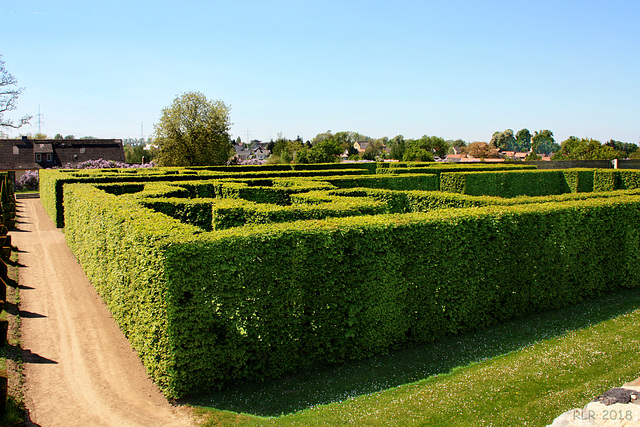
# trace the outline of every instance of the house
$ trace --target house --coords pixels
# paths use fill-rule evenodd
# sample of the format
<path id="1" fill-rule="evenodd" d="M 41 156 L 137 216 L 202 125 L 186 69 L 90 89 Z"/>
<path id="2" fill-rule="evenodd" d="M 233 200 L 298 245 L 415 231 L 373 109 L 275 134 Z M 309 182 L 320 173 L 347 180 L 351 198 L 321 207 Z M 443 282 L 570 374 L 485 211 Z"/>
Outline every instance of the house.
<path id="1" fill-rule="evenodd" d="M 466 154 L 461 154 L 455 153 L 457 154 L 448 154 L 445 159 L 446 162 L 461 162 L 468 157 L 467 156 Z"/>
<path id="2" fill-rule="evenodd" d="M 357 151 L 358 149 L 358 154 L 361 155 L 365 153 L 365 151 L 369 145 L 369 141 L 357 141 L 354 143 L 354 147 Z"/>
<path id="3" fill-rule="evenodd" d="M 271 155 L 271 151 L 265 148 L 261 145 L 251 150 L 251 157 L 249 158 L 254 158 L 260 160 L 265 160 Z"/>
<path id="4" fill-rule="evenodd" d="M 78 164 L 85 161 L 102 159 L 123 162 L 125 159 L 122 140 L 118 139 L 112 139 L 44 140 L 32 140 L 26 137 L 19 139 L 0 139 L 0 171 L 8 171 L 14 182 L 26 171 L 57 167 L 74 167 Z"/>
<path id="5" fill-rule="evenodd" d="M 266 148 L 261 142 L 253 142 L 250 148 L 245 148 L 244 144 L 234 144 L 233 146 L 237 160 L 242 161 L 251 159 L 255 159 L 263 161 L 267 159 L 271 155 L 271 151 Z"/>

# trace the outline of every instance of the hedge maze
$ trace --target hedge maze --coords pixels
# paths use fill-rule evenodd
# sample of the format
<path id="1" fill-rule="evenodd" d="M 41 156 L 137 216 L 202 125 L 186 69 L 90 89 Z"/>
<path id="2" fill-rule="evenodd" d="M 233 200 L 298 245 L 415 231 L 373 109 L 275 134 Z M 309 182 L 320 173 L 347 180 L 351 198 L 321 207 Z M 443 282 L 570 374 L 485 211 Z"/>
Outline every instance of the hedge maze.
<path id="1" fill-rule="evenodd" d="M 41 199 L 50 216 L 64 229 L 67 242 L 153 378 L 168 397 L 177 398 L 242 381 L 262 380 L 324 365 L 365 358 L 410 343 L 424 342 L 546 309 L 566 306 L 620 287 L 638 286 L 640 275 L 640 170 L 578 170 L 542 171 L 520 166 L 415 164 L 367 164 L 261 167 L 83 171 L 41 170 Z"/>

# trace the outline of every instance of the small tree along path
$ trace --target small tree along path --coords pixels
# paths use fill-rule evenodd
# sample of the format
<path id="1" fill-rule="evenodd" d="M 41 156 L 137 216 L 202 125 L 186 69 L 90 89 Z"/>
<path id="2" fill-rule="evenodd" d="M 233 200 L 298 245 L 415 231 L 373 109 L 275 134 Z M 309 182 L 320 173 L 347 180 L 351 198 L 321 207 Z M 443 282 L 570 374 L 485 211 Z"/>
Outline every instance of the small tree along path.
<path id="1" fill-rule="evenodd" d="M 196 425 L 190 408 L 171 405 L 147 376 L 146 370 L 111 316 L 109 310 L 90 283 L 67 246 L 62 231 L 56 228 L 45 212 L 39 199 L 23 199 L 18 201 L 18 231 L 11 232 L 13 243 L 19 250 L 19 281 L 21 289 L 22 345 L 24 350 L 25 402 L 32 422 L 42 426 L 184 426 Z"/>

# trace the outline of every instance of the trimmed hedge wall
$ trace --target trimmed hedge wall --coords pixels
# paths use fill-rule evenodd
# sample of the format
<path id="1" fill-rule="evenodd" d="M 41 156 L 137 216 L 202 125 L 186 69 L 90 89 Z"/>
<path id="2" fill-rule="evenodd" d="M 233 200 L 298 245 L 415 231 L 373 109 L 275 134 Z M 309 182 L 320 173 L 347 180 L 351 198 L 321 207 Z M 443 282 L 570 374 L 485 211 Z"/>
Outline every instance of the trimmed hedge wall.
<path id="1" fill-rule="evenodd" d="M 448 172 L 441 174 L 441 191 L 461 193 L 471 195 L 485 195 L 505 197 L 514 197 L 522 195 L 536 196 L 555 195 L 567 192 L 592 192 L 609 191 L 640 188 L 640 170 L 622 169 L 565 169 L 561 170 L 519 171 L 489 172 Z"/>
<path id="2" fill-rule="evenodd" d="M 535 165 L 526 164 L 486 163 L 463 163 L 441 162 L 387 162 L 383 163 L 379 163 L 376 172 L 380 174 L 393 173 L 430 173 L 474 171 L 492 171 L 515 170 L 527 170 L 536 169 Z"/>
<path id="3" fill-rule="evenodd" d="M 593 191 L 609 191 L 623 189 L 633 189 L 640 188 L 640 170 L 615 169 L 617 170 L 596 170 L 594 177 Z"/>
<path id="4" fill-rule="evenodd" d="M 64 185 L 65 197 L 65 208 L 68 212 L 65 233 L 67 243 L 86 273 L 89 279 L 108 306 L 115 320 L 141 358 L 150 376 L 168 396 L 172 389 L 168 372 L 175 363 L 168 312 L 168 297 L 164 267 L 168 248 L 172 243 L 190 238 L 202 230 L 194 226 L 186 225 L 165 215 L 141 207 L 128 196 L 114 196 L 87 184 Z"/>
<path id="5" fill-rule="evenodd" d="M 506 198 L 491 196 L 471 196 L 463 194 L 434 191 L 399 191 L 379 189 L 360 189 L 331 190 L 328 194 L 352 197 L 368 197 L 386 204 L 388 213 L 428 212 L 432 210 L 440 209 L 502 205 L 510 206 L 522 204 L 535 204 L 555 202 L 564 202 L 597 198 L 616 197 L 634 195 L 640 195 L 640 189 L 589 193 L 567 193 L 559 195 L 530 197 L 525 195 L 512 198 Z"/>
<path id="6" fill-rule="evenodd" d="M 556 195 L 571 192 L 577 192 L 592 191 L 594 183 L 594 171 L 584 170 L 535 170 L 529 171 L 477 172 L 446 172 L 441 174 L 441 191 L 460 193 L 477 196 L 482 195 L 505 197 L 515 197 L 523 195 L 536 196 Z"/>
<path id="7" fill-rule="evenodd" d="M 147 169 L 141 168 L 139 169 L 107 169 L 83 170 L 44 169 L 40 171 L 40 196 L 45 210 L 54 221 L 59 228 L 64 227 L 64 216 L 63 185 L 73 183 L 121 183 L 126 182 L 135 183 L 153 182 L 159 180 L 172 182 L 189 180 L 193 181 L 211 179 L 226 180 L 241 177 L 245 179 L 250 179 L 285 177 L 312 177 L 363 174 L 370 173 L 369 169 L 365 169 L 309 170 L 270 171 L 243 172 L 242 175 L 231 172 L 219 172 L 204 170 L 193 170 L 181 168 L 155 168 Z"/>
<path id="8" fill-rule="evenodd" d="M 64 186 L 67 221 L 65 234 L 74 253 L 106 302 L 153 378 L 168 397 L 178 397 L 225 386 L 237 380 L 270 378 L 309 368 L 368 357 L 404 342 L 423 342 L 541 310 L 564 306 L 621 286 L 637 286 L 640 279 L 640 196 L 625 195 L 539 204 L 493 206 L 440 210 L 424 213 L 361 216 L 238 227 L 209 233 L 144 207 L 137 202 L 139 193 L 116 196 L 83 183 Z M 313 196 L 300 196 L 300 201 L 313 207 Z"/>
<path id="9" fill-rule="evenodd" d="M 207 231 L 238 227 L 250 224 L 264 224 L 311 219 L 319 219 L 360 215 L 373 215 L 387 212 L 387 207 L 385 203 L 366 198 L 327 196 L 324 192 L 321 197 L 327 200 L 319 201 L 317 197 L 313 203 L 308 202 L 313 196 L 308 194 L 297 203 L 287 206 L 251 202 L 238 199 L 182 199 L 178 198 L 144 199 L 140 201 L 141 205 L 170 216 L 185 223 L 197 226 Z"/>
<path id="10" fill-rule="evenodd" d="M 436 175 L 430 174 L 391 175 L 358 176 L 324 177 L 321 179 L 339 188 L 380 188 L 396 190 L 438 190 L 438 180 Z"/>
<path id="11" fill-rule="evenodd" d="M 0 234 L 6 237 L 6 231 L 15 229 L 17 218 L 16 202 L 13 184 L 7 172 L 0 172 Z M 5 237 L 0 239 L 0 249 L 10 252 L 10 244 L 4 244 L 4 242 L 7 238 Z"/>

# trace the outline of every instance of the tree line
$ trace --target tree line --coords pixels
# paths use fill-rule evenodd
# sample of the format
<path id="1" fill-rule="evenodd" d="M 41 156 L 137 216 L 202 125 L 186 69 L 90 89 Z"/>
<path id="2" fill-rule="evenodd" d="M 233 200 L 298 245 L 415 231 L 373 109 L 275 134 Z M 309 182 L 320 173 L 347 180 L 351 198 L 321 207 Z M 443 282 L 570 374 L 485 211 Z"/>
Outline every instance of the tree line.
<path id="1" fill-rule="evenodd" d="M 525 128 L 515 133 L 510 129 L 494 132 L 489 142 L 475 141 L 468 144 L 462 140 L 445 140 L 441 137 L 425 135 L 415 139 L 408 139 L 401 135 L 393 137 L 374 138 L 352 131 L 318 133 L 312 140 L 304 142 L 300 137 L 290 140 L 279 134 L 277 140 L 268 142 L 267 147 L 271 152 L 268 163 L 323 163 L 334 162 L 345 156 L 351 160 L 373 160 L 392 159 L 406 161 L 433 161 L 453 153 L 464 154 L 477 158 L 501 157 L 505 151 L 528 152 L 527 159 L 538 159 L 540 155 L 552 155 L 552 160 L 589 160 L 640 157 L 637 144 L 612 140 L 605 143 L 592 139 L 572 136 L 560 143 L 556 142 L 552 131 L 547 129 L 531 132 Z M 155 124 L 153 138 L 147 140 L 134 138 L 123 139 L 126 161 L 133 164 L 154 160 L 161 166 L 183 166 L 225 164 L 233 158 L 235 152 L 230 132 L 231 123 L 229 116 L 230 107 L 220 100 L 209 100 L 203 93 L 191 91 L 177 96 L 170 105 L 162 109 L 159 122 Z M 4 128 L 17 128 L 27 123 L 31 117 L 25 116 L 16 123 L 4 118 L 3 113 L 16 109 L 16 101 L 23 88 L 14 88 L 17 82 L 13 76 L 6 71 L 0 55 L 0 131 Z M 54 139 L 76 139 L 73 135 L 56 134 Z M 46 139 L 46 135 L 36 134 L 33 139 Z"/>

